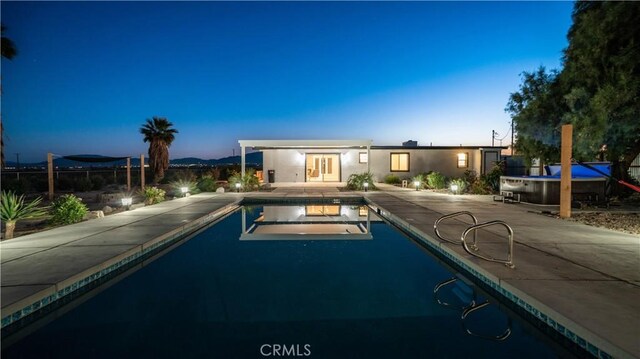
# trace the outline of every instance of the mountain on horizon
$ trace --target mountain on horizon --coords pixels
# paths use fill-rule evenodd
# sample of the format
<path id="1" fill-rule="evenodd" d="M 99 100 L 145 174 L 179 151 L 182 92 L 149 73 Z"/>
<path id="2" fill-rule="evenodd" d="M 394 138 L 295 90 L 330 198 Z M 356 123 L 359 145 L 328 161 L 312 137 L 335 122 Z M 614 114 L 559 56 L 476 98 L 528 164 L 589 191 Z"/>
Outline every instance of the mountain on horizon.
<path id="1" fill-rule="evenodd" d="M 209 165 L 207 166 L 220 165 L 239 164 L 241 160 L 241 156 L 230 156 L 217 159 L 210 159 L 206 160 L 195 157 L 190 157 L 174 159 L 170 159 L 170 165 Z M 85 162 L 75 161 L 63 158 L 54 158 L 54 166 L 66 168 L 67 167 L 109 167 L 126 165 L 126 159 L 108 162 Z M 263 157 L 262 152 L 253 152 L 245 154 L 245 160 L 247 164 L 256 165 L 262 165 Z M 20 167 L 47 167 L 47 161 L 32 163 L 20 163 Z M 104 158 L 108 158 L 108 156 L 85 154 L 75 155 L 73 157 Z M 140 161 L 139 157 L 131 157 L 131 165 L 135 167 L 140 165 Z M 13 161 L 6 161 L 6 167 L 16 167 L 17 162 Z M 148 163 L 148 158 L 145 156 L 145 162 Z"/>

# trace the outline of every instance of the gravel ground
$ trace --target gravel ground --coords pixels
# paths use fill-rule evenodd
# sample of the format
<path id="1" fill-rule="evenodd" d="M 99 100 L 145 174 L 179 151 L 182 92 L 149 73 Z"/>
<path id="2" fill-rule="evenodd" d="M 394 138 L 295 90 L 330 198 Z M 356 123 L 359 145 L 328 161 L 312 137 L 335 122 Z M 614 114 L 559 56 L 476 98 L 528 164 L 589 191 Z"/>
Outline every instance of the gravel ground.
<path id="1" fill-rule="evenodd" d="M 588 225 L 610 229 L 628 233 L 640 235 L 640 213 L 598 212 L 589 212 L 587 213 L 574 213 L 570 219 L 567 220 L 580 222 Z"/>

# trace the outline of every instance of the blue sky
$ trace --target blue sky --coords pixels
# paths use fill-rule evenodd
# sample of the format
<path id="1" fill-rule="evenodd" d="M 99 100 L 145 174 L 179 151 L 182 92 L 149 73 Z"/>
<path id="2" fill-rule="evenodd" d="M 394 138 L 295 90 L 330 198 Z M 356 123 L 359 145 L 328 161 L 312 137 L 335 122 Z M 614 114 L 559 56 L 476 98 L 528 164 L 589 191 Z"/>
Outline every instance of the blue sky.
<path id="1" fill-rule="evenodd" d="M 182 2 L 1 2 L 1 15 L 7 36 L 15 41 L 20 54 L 12 61 L 2 60 L 2 119 L 4 124 L 7 159 L 13 160 L 18 151 L 22 162 L 46 160 L 46 152 L 61 154 L 139 155 L 148 151 L 137 128 L 153 115 L 168 117 L 180 132 L 170 150 L 172 158 L 187 157 L 215 158 L 230 155 L 238 139 L 373 139 L 375 144 L 395 145 L 411 138 L 424 145 L 490 145 L 492 129 L 507 136 L 510 118 L 504 111 L 510 93 L 518 89 L 521 71 L 531 71 L 541 65 L 558 69 L 571 19 L 572 2 Z"/>

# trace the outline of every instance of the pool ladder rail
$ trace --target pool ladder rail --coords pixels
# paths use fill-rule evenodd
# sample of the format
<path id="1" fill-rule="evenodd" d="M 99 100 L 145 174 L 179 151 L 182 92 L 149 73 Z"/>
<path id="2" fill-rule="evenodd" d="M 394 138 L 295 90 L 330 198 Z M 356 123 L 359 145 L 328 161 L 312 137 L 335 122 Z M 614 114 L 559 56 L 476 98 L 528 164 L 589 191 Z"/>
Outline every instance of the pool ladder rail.
<path id="1" fill-rule="evenodd" d="M 462 295 L 469 295 L 470 297 L 468 305 L 462 307 L 461 320 L 462 327 L 468 335 L 475 336 L 484 339 L 498 341 L 504 341 L 512 334 L 511 325 L 511 320 L 507 315 L 507 328 L 502 334 L 496 335 L 488 335 L 476 333 L 470 330 L 466 323 L 466 320 L 469 315 L 486 307 L 492 304 L 487 300 L 477 304 L 475 291 L 472 284 L 467 284 L 463 278 L 453 277 L 455 278 L 448 279 L 436 285 L 433 290 L 433 296 L 437 303 L 443 306 L 451 308 L 453 305 L 440 299 L 438 295 L 439 290 L 448 285 L 462 283 L 451 291 L 458 296 L 463 301 Z M 456 289 L 460 289 L 460 294 L 456 293 Z"/>
<path id="2" fill-rule="evenodd" d="M 477 217 L 468 211 L 460 211 L 444 215 L 437 219 L 434 224 L 434 232 L 439 239 L 453 244 L 461 244 L 466 252 L 473 256 L 492 262 L 501 263 L 510 268 L 515 268 L 513 261 L 513 243 L 514 233 L 512 228 L 506 223 L 500 220 L 495 220 L 482 223 L 478 223 Z M 508 231 L 508 248 L 507 259 L 500 259 L 481 254 L 477 245 L 477 231 L 478 229 L 497 225 L 502 226 Z M 443 220 L 457 217 L 464 215 L 468 216 L 472 219 L 473 224 L 464 230 L 459 241 L 443 237 L 440 233 L 438 226 Z M 472 240 L 470 241 L 466 239 L 469 234 L 473 234 Z"/>

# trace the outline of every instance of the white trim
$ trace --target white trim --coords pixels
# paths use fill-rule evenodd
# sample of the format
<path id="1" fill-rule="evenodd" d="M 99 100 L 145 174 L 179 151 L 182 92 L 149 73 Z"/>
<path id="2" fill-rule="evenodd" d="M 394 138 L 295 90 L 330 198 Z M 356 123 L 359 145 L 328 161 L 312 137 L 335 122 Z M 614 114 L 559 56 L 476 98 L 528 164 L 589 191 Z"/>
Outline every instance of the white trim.
<path id="1" fill-rule="evenodd" d="M 240 147 L 252 147 L 258 149 L 264 148 L 273 149 L 312 148 L 366 148 L 371 146 L 373 140 L 239 140 Z"/>

